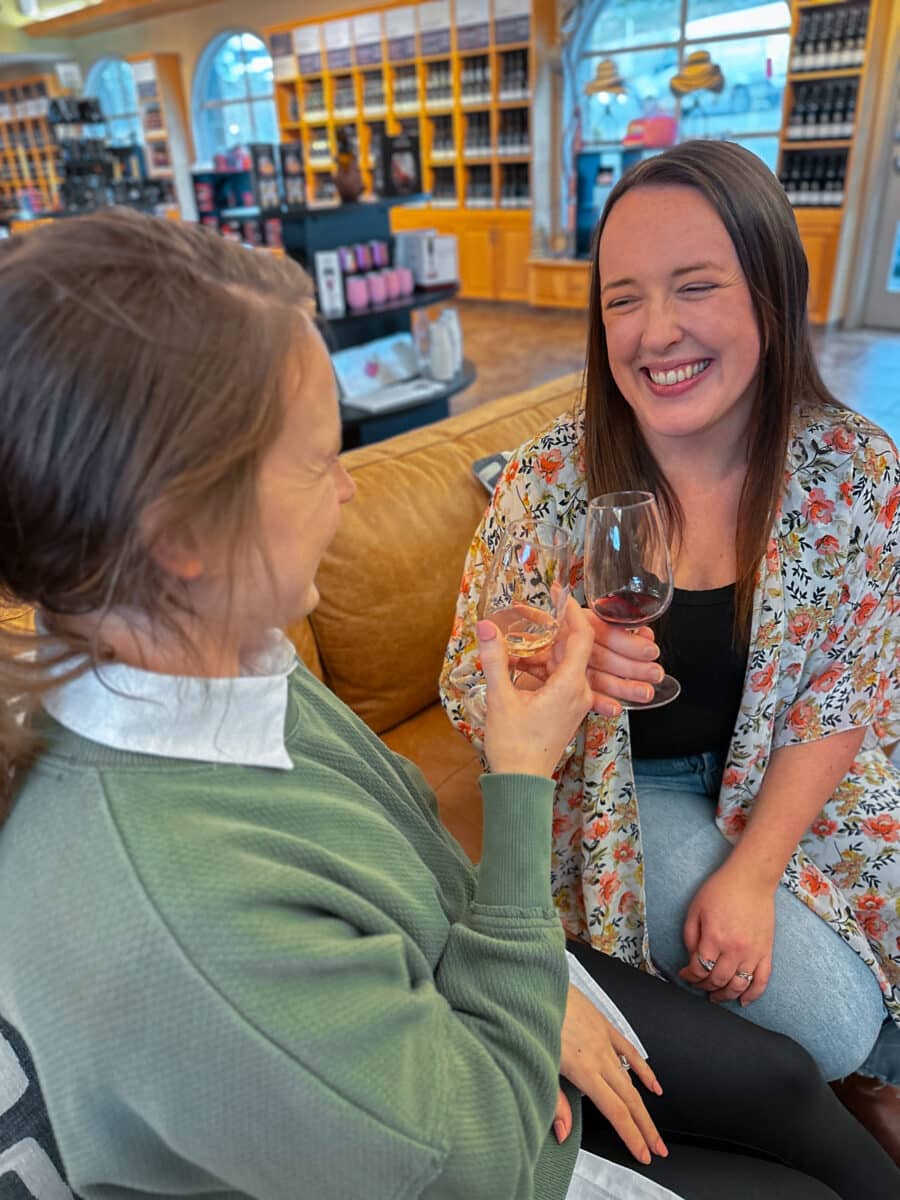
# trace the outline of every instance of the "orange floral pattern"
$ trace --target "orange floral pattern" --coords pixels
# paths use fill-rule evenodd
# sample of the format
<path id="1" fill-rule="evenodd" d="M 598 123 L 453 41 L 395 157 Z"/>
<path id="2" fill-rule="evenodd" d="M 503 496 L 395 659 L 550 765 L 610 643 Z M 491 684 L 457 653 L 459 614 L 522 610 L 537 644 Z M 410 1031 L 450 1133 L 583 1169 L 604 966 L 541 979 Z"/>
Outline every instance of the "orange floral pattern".
<path id="1" fill-rule="evenodd" d="M 717 825 L 732 842 L 740 837 L 773 751 L 852 728 L 869 727 L 860 753 L 789 863 L 782 882 L 842 936 L 876 974 L 892 1017 L 900 1024 L 900 772 L 887 757 L 884 747 L 900 739 L 900 465 L 896 448 L 882 431 L 850 411 L 828 409 L 797 415 L 787 461 L 781 507 L 759 569 L 744 693 L 729 751 L 716 814 Z M 625 961 L 651 969 L 644 918 L 643 861 L 627 721 L 588 714 L 575 742 L 575 751 L 557 771 L 555 809 L 558 821 L 551 862 L 553 894 L 566 929 Z M 481 564 L 489 560 L 507 523 L 527 515 L 549 519 L 571 531 L 581 566 L 587 498 L 580 417 L 565 415 L 513 456 L 474 538 L 441 681 L 442 700 L 451 720 L 479 746 L 483 731 L 467 727 L 463 695 L 450 683 L 450 673 L 458 664 L 475 665 L 474 623 Z M 573 580 L 573 595 L 584 603 L 581 570 Z"/>

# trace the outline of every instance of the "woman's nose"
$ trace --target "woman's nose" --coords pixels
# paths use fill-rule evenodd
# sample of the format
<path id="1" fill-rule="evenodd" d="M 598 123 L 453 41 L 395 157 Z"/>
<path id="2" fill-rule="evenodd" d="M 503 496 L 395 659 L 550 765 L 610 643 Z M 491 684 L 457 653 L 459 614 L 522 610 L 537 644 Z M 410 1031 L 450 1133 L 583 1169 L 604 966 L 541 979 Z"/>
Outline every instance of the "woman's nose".
<path id="1" fill-rule="evenodd" d="M 683 334 L 674 305 L 667 300 L 657 300 L 648 304 L 645 309 L 645 320 L 642 335 L 642 342 L 645 349 L 662 350 L 678 342 Z"/>

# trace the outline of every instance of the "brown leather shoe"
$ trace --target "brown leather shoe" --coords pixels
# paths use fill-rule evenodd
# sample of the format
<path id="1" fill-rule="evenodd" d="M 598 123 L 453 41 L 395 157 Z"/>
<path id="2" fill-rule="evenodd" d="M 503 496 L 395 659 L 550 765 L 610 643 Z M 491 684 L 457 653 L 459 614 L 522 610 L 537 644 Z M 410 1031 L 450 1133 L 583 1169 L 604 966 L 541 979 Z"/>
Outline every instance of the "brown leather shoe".
<path id="1" fill-rule="evenodd" d="M 844 1105 L 873 1136 L 891 1157 L 895 1164 L 900 1166 L 900 1087 L 884 1084 L 875 1078 L 854 1074 L 842 1079 L 831 1082 L 831 1087 Z"/>

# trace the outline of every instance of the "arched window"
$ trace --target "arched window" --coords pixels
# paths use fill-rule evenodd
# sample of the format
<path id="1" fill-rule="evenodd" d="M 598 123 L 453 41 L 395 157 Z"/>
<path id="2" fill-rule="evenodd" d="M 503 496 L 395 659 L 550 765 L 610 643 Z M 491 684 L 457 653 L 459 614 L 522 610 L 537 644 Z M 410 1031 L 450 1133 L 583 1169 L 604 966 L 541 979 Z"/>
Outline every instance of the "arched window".
<path id="1" fill-rule="evenodd" d="M 136 90 L 131 66 L 127 61 L 113 58 L 103 58 L 94 63 L 88 74 L 84 89 L 85 95 L 98 100 L 106 123 L 110 143 L 115 146 L 139 145 L 142 140 Z"/>
<path id="2" fill-rule="evenodd" d="M 267 48 L 260 38 L 250 32 L 231 32 L 220 35 L 208 45 L 200 58 L 193 82 L 193 120 L 198 159 L 210 162 L 214 155 L 237 145 L 255 142 L 274 143 L 279 141 L 277 116 L 273 95 L 274 86 L 272 61 Z"/>
<path id="3" fill-rule="evenodd" d="M 621 148 L 631 120 L 662 114 L 676 118 L 678 140 L 694 137 L 726 138 L 746 145 L 775 170 L 789 50 L 790 9 L 787 0 L 582 0 L 567 50 L 567 110 L 574 121 L 577 106 L 581 138 L 586 148 Z"/>

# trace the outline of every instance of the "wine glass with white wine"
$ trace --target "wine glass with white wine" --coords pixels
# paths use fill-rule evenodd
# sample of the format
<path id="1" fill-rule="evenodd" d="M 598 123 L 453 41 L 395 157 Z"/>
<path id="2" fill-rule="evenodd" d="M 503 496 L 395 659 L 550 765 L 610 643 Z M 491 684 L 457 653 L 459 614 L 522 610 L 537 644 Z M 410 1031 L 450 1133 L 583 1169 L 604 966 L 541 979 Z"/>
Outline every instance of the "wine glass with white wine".
<path id="1" fill-rule="evenodd" d="M 634 630 L 660 618 L 670 606 L 674 592 L 674 581 L 665 528 L 655 496 L 649 492 L 634 491 L 605 494 L 592 499 L 589 504 L 586 525 L 584 574 L 585 597 L 589 608 L 603 621 Z M 652 698 L 646 702 L 619 701 L 625 709 L 651 709 L 671 703 L 681 692 L 680 684 L 669 674 L 656 687 Z"/>
<path id="2" fill-rule="evenodd" d="M 509 655 L 518 659 L 528 658 L 550 647 L 558 635 L 570 590 L 570 578 L 574 549 L 570 535 L 563 529 L 544 519 L 513 522 L 505 530 L 493 556 L 477 605 L 478 619 L 488 619 L 495 624 L 504 640 Z M 450 681 L 464 693 L 467 712 L 476 723 L 483 725 L 486 713 L 486 685 L 482 675 L 466 665 L 451 672 Z"/>

